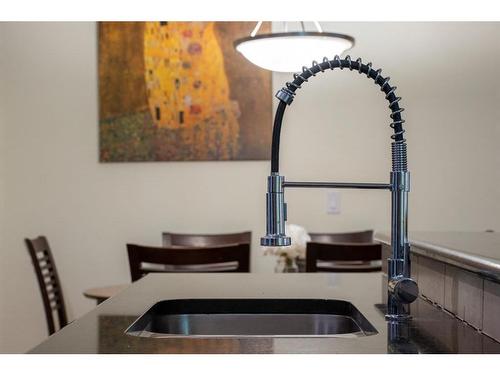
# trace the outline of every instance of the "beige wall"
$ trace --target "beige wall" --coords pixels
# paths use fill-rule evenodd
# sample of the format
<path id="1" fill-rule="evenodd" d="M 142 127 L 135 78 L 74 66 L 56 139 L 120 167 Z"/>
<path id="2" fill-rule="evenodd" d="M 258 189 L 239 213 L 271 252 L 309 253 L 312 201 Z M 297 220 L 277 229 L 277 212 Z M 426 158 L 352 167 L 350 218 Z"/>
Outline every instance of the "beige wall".
<path id="1" fill-rule="evenodd" d="M 6 178 L 5 167 L 6 163 L 5 158 L 5 114 L 4 110 L 5 106 L 5 98 L 6 94 L 4 88 L 4 83 L 2 71 L 0 69 L 0 285 L 4 285 L 4 287 L 0 287 L 0 352 L 8 349 L 7 344 L 1 337 L 3 337 L 7 334 L 4 327 L 6 327 L 11 316 L 4 313 L 4 307 L 6 306 L 7 290 L 7 273 L 6 275 L 8 253 L 5 244 L 5 238 L 6 228 L 5 221 L 6 217 L 5 204 L 5 176 Z M 0 50 L 3 50 L 3 38 L 0 25 Z M 4 57 L 2 53 L 0 53 L 0 68 Z"/>
<path id="2" fill-rule="evenodd" d="M 264 229 L 264 194 L 269 162 L 217 162 L 98 164 L 96 26 L 92 23 L 0 24 L 0 95 L 4 98 L 0 110 L 1 159 L 0 208 L 2 196 L 7 197 L 2 213 L 0 289 L 0 351 L 25 351 L 46 337 L 46 329 L 40 296 L 22 238 L 44 233 L 50 239 L 62 280 L 71 318 L 78 317 L 93 307 L 93 302 L 82 297 L 82 290 L 94 286 L 129 282 L 125 245 L 128 241 L 159 246 L 161 231 L 223 232 L 249 229 L 254 232 L 252 268 L 256 272 L 272 272 L 273 260 L 260 255 L 257 242 Z M 352 33 L 358 40 L 351 55 L 369 58 L 391 76 L 406 108 L 409 161 L 412 177 L 410 228 L 416 230 L 483 230 L 489 228 L 500 230 L 498 181 L 499 98 L 500 24 L 456 24 L 339 23 L 324 25 L 326 30 Z M 357 74 L 343 71 L 326 74 L 306 84 L 286 114 L 282 142 L 282 171 L 289 179 L 387 181 L 390 168 L 389 113 L 383 96 L 372 82 Z M 326 215 L 326 191 L 307 190 L 287 192 L 290 222 L 301 224 L 312 231 L 338 231 L 371 228 L 386 230 L 389 225 L 389 197 L 387 192 L 342 191 L 342 214 Z M 276 90 L 291 75 L 275 74 L 273 78 Z M 18 322 L 23 324 L 23 333 L 19 334 Z"/>

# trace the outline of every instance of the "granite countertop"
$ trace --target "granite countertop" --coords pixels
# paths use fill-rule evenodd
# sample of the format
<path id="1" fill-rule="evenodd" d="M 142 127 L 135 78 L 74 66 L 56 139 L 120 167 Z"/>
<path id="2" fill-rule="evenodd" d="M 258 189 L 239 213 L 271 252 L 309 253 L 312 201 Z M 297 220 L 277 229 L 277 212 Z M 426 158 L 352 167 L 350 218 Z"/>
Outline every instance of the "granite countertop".
<path id="1" fill-rule="evenodd" d="M 493 280 L 500 281 L 500 233 L 492 232 L 410 232 L 409 237 L 412 252 L 472 271 Z M 374 237 L 381 242 L 386 244 L 390 244 L 390 235 L 385 233 L 379 233 Z"/>
<path id="2" fill-rule="evenodd" d="M 385 298 L 386 283 L 382 273 L 259 274 L 151 274 L 136 282 L 114 297 L 104 302 L 84 316 L 65 327 L 34 348 L 29 353 L 390 353 L 407 352 L 430 353 L 500 353 L 500 344 L 419 298 L 412 306 L 413 318 L 408 325 L 390 326 L 385 320 L 382 302 Z M 340 299 L 352 302 L 376 329 L 378 334 L 362 337 L 286 338 L 258 337 L 234 338 L 151 338 L 131 336 L 124 333 L 128 326 L 157 301 L 168 299 L 182 299 L 187 298 L 283 298 Z M 389 332 L 395 332 L 395 327 L 401 336 L 394 340 Z"/>

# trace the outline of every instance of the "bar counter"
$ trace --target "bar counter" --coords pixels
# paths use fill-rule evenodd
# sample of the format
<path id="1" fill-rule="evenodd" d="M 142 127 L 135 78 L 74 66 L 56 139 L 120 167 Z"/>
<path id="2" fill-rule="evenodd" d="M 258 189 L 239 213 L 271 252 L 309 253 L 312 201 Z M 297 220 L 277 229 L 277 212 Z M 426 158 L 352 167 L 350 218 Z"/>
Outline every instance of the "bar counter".
<path id="1" fill-rule="evenodd" d="M 396 325 L 387 323 L 384 314 L 386 282 L 383 274 L 377 273 L 271 274 L 150 274 L 59 331 L 31 350 L 30 353 L 500 353 L 500 344 L 454 317 L 420 298 L 412 306 L 413 319 L 407 324 Z M 152 338 L 132 336 L 125 333 L 126 329 L 151 306 L 161 300 L 190 298 L 276 298 L 337 299 L 349 301 L 360 311 L 377 330 L 377 334 L 361 337 L 288 337 L 176 338 Z"/>

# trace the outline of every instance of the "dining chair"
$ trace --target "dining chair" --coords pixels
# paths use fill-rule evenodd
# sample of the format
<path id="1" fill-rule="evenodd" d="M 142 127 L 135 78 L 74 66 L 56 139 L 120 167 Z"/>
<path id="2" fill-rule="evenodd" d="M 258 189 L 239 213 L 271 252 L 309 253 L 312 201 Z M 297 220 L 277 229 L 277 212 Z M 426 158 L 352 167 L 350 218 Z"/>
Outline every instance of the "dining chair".
<path id="1" fill-rule="evenodd" d="M 381 270 L 381 255 L 382 247 L 380 243 L 332 243 L 308 242 L 306 252 L 306 272 L 376 272 Z"/>
<path id="2" fill-rule="evenodd" d="M 67 316 L 63 294 L 57 270 L 48 241 L 45 236 L 40 236 L 34 239 L 24 239 L 34 267 L 41 293 L 46 317 L 49 335 L 51 335 L 68 324 Z M 57 317 L 57 330 L 56 327 L 56 319 Z"/>
<path id="3" fill-rule="evenodd" d="M 311 238 L 311 242 L 328 243 L 368 243 L 373 242 L 374 234 L 374 230 L 367 230 L 365 231 L 352 232 L 338 233 L 309 233 Z"/>
<path id="4" fill-rule="evenodd" d="M 136 281 L 148 273 L 159 272 L 250 272 L 250 245 L 248 244 L 231 244 L 215 246 L 201 247 L 181 247 L 177 246 L 159 247 L 153 247 L 131 244 L 127 244 L 127 248 L 132 282 Z M 194 266 L 187 268 L 183 268 L 180 266 Z M 209 267 L 214 264 L 217 266 Z"/>
<path id="5" fill-rule="evenodd" d="M 200 247 L 214 246 L 232 244 L 250 244 L 252 232 L 250 231 L 245 231 L 245 232 L 218 234 L 186 234 L 167 232 L 162 233 L 162 238 L 163 246 L 177 246 Z"/>

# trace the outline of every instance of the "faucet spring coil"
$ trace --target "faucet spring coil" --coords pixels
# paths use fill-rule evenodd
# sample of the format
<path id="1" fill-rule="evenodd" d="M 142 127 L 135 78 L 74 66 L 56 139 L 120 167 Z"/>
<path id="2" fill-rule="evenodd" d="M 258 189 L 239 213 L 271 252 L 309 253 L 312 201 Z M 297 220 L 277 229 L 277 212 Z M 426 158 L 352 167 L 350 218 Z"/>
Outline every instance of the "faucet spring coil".
<path id="1" fill-rule="evenodd" d="M 394 142 L 391 144 L 392 152 L 392 170 L 395 172 L 407 172 L 407 143 L 398 143 Z"/>
<path id="2" fill-rule="evenodd" d="M 404 137 L 405 130 L 402 128 L 405 121 L 402 117 L 403 108 L 398 105 L 402 98 L 397 96 L 395 92 L 398 87 L 389 85 L 390 77 L 382 77 L 382 69 L 374 69 L 371 62 L 363 64 L 361 57 L 353 61 L 348 54 L 343 60 L 336 54 L 332 61 L 325 56 L 320 64 L 314 60 L 311 67 L 302 67 L 302 72 L 293 74 L 293 81 L 286 82 L 286 87 L 281 90 L 286 90 L 286 95 L 282 95 L 280 100 L 284 100 L 283 98 L 287 98 L 286 104 L 291 104 L 293 98 L 296 94 L 296 90 L 301 88 L 301 85 L 311 77 L 316 76 L 319 72 L 324 73 L 327 69 L 332 70 L 336 68 L 343 70 L 347 68 L 351 71 L 357 71 L 359 74 L 364 73 L 369 78 L 373 79 L 375 83 L 380 86 L 380 90 L 385 93 L 385 99 L 389 101 L 390 116 L 391 120 L 390 126 L 394 132 L 391 136 L 391 138 L 395 144 L 404 144 L 406 141 Z"/>

